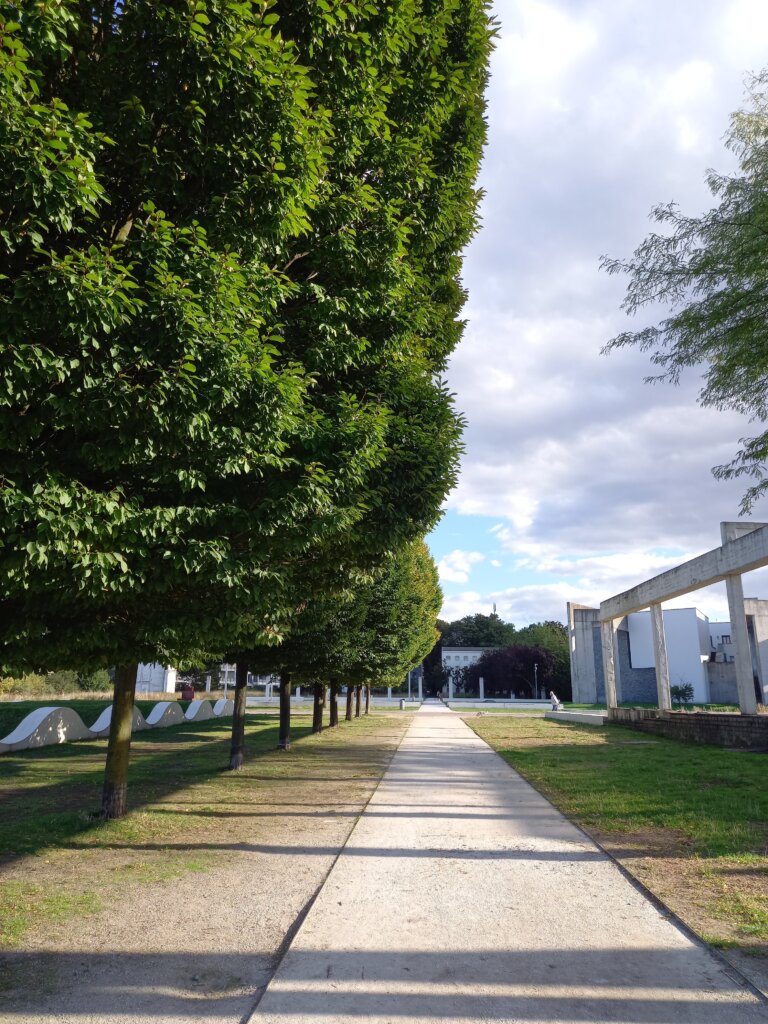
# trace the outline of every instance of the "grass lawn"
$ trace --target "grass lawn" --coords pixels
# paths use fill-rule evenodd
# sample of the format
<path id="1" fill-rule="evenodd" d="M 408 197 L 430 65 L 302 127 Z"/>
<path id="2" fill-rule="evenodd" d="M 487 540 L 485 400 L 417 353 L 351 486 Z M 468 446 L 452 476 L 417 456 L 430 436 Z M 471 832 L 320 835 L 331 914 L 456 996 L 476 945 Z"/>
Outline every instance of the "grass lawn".
<path id="1" fill-rule="evenodd" d="M 714 944 L 768 957 L 768 756 L 677 742 L 614 726 L 597 727 L 529 718 L 482 717 L 468 717 L 467 723 L 570 818 L 590 832 L 630 870 L 698 932 Z"/>
<path id="2" fill-rule="evenodd" d="M 361 810 L 371 786 L 382 774 L 407 724 L 403 717 L 364 717 L 313 737 L 307 717 L 293 723 L 291 752 L 276 751 L 278 724 L 273 716 L 247 715 L 246 764 L 240 772 L 227 772 L 231 719 L 186 723 L 133 736 L 129 785 L 129 814 L 120 821 L 105 822 L 94 816 L 99 808 L 107 741 L 85 741 L 11 753 L 0 756 L 0 949 L 17 947 L 25 935 L 72 916 L 87 915 L 119 903 L 121 893 L 138 884 L 161 882 L 226 863 L 264 831 L 264 842 L 279 821 L 277 810 L 281 800 L 314 799 L 321 813 L 325 801 L 359 801 Z"/>

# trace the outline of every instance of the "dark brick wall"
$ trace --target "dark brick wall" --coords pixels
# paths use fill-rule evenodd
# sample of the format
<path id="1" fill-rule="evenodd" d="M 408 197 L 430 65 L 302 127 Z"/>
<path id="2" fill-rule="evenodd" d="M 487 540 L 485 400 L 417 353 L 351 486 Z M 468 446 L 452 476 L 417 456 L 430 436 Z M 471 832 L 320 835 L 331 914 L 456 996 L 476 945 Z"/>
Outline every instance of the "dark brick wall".
<path id="1" fill-rule="evenodd" d="M 668 738 L 704 744 L 752 750 L 768 750 L 768 715 L 743 715 L 736 713 L 690 712 L 659 711 L 655 709 L 633 708 L 619 708 L 608 710 L 610 722 Z"/>

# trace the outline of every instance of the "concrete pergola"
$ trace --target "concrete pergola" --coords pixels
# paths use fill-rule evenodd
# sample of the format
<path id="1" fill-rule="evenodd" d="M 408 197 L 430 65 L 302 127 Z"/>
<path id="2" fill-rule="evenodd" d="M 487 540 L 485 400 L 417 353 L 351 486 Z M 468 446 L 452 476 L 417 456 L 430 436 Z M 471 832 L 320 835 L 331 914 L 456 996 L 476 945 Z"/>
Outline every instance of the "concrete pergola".
<path id="1" fill-rule="evenodd" d="M 721 527 L 721 546 L 679 565 L 601 603 L 599 615 L 606 700 L 609 708 L 617 708 L 616 663 L 616 639 L 617 623 L 627 614 L 650 609 L 659 708 L 669 710 L 671 706 L 669 674 L 661 603 L 721 581 L 726 583 L 740 709 L 743 714 L 757 714 L 757 704 L 742 582 L 743 573 L 768 565 L 768 523 L 722 522 Z"/>

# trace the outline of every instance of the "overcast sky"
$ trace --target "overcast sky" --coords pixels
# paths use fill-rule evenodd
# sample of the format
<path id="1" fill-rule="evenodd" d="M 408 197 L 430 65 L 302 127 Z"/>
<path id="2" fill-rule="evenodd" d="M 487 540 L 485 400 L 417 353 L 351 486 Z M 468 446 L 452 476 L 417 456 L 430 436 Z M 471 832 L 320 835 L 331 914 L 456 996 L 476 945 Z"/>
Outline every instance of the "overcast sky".
<path id="1" fill-rule="evenodd" d="M 648 213 L 654 204 L 675 199 L 686 213 L 697 214 L 710 206 L 704 175 L 707 168 L 731 171 L 734 158 L 722 147 L 730 113 L 743 105 L 745 75 L 768 64 L 768 0 L 498 0 L 495 11 L 501 24 L 488 96 L 489 141 L 481 175 L 483 228 L 466 255 L 464 279 L 469 292 L 465 338 L 452 360 L 447 378 L 468 421 L 462 473 L 443 520 L 429 540 L 441 572 L 447 618 L 493 610 L 518 625 L 550 618 L 564 620 L 566 600 L 594 604 L 680 561 L 719 545 L 719 521 L 738 518 L 741 483 L 715 481 L 710 467 L 729 461 L 752 427 L 739 416 L 698 407 L 699 371 L 692 371 L 679 388 L 642 382 L 651 369 L 647 356 L 630 350 L 601 356 L 602 345 L 630 323 L 619 309 L 627 281 L 598 271 L 599 256 L 628 257 L 649 231 Z M 727 618 L 724 586 L 675 603 L 696 604 L 713 618 Z M 768 596 L 766 575 L 745 576 L 747 596 Z M 768 502 L 754 509 L 755 519 L 768 519 Z"/>

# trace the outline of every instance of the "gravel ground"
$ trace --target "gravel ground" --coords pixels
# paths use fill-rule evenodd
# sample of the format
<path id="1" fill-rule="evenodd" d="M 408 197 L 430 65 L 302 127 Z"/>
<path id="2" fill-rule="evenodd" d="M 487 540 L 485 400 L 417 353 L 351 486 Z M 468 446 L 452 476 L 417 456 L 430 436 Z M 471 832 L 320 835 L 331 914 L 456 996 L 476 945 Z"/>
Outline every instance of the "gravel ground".
<path id="1" fill-rule="evenodd" d="M 110 849 L 67 849 L 21 860 L 3 873 L 6 879 L 32 881 L 59 878 L 64 885 L 74 877 L 92 875 L 105 909 L 90 916 L 48 925 L 24 938 L 23 948 L 0 956 L 0 1023 L 5 1024 L 181 1024 L 198 1020 L 211 1024 L 238 1024 L 249 1016 L 295 928 L 326 877 L 403 734 L 410 716 L 383 717 L 380 730 L 355 733 L 355 766 L 333 770 L 330 752 L 290 778 L 264 780 L 242 773 L 242 796 L 210 812 L 208 832 L 174 833 L 173 841 Z M 161 874 L 163 863 L 183 864 L 188 858 L 196 867 L 176 878 L 134 882 L 124 880 L 133 873 Z M 206 803 L 204 787 L 194 787 L 167 804 L 175 814 Z M 103 878 L 111 870 L 116 881 L 111 887 Z"/>

